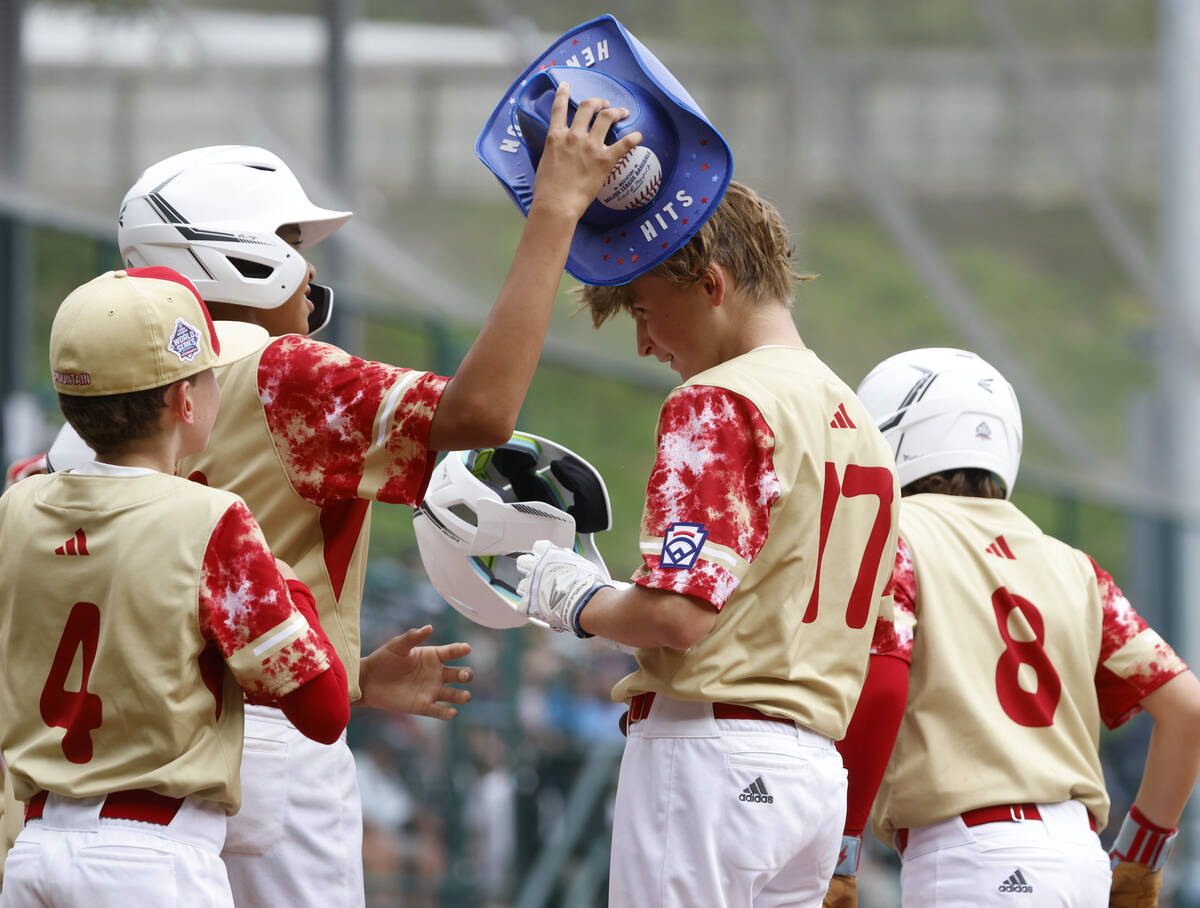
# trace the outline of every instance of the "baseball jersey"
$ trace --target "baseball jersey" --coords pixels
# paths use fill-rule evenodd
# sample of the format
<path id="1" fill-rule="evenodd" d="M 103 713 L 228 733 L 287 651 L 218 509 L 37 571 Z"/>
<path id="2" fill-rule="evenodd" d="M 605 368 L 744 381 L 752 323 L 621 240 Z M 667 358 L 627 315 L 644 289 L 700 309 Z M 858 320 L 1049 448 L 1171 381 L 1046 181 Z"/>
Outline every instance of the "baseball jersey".
<path id="1" fill-rule="evenodd" d="M 370 499 L 416 506 L 422 499 L 436 457 L 427 449 L 431 421 L 447 379 L 432 374 L 368 362 L 299 334 L 270 338 L 262 330 L 238 323 L 217 323 L 221 338 L 255 331 L 262 337 L 256 352 L 214 370 L 222 393 L 220 410 L 206 451 L 181 461 L 178 474 L 239 494 L 253 512 L 274 554 L 290 565 L 314 594 L 322 627 L 346 668 L 351 702 L 359 698 L 360 607 L 368 548 Z"/>
<path id="2" fill-rule="evenodd" d="M 711 632 L 687 651 L 663 647 L 638 650 L 638 670 L 615 685 L 614 700 L 653 690 L 673 699 L 746 704 L 836 739 L 842 737 L 859 696 L 896 541 L 897 486 L 891 451 L 852 391 L 807 348 L 774 346 L 758 348 L 696 375 L 669 396 L 660 414 L 656 462 L 650 478 L 641 529 L 642 564 L 632 579 L 640 585 L 699 597 L 719 611 Z"/>
<path id="3" fill-rule="evenodd" d="M 897 828 L 924 826 L 976 808 L 1009 803 L 1055 803 L 1072 799 L 1082 802 L 1102 830 L 1110 808 L 1098 755 L 1099 722 L 1116 728 L 1139 710 L 1139 701 L 1188 667 L 1140 617 L 1108 575 L 1083 553 L 1047 535 L 1008 501 L 922 493 L 904 499 L 892 588 L 900 631 L 898 647 L 892 654 L 912 661 L 906 711 L 874 809 L 874 829 L 888 843 Z"/>
<path id="4" fill-rule="evenodd" d="M 25 801 L 43 789 L 79 799 L 124 789 L 147 789 L 172 797 L 194 796 L 220 802 L 230 814 L 238 808 L 244 697 L 271 704 L 329 668 L 329 659 L 303 615 L 295 609 L 255 520 L 237 496 L 156 472 L 97 466 L 98 475 L 64 473 L 26 478 L 0 497 L 0 678 L 0 743 L 18 799 Z"/>

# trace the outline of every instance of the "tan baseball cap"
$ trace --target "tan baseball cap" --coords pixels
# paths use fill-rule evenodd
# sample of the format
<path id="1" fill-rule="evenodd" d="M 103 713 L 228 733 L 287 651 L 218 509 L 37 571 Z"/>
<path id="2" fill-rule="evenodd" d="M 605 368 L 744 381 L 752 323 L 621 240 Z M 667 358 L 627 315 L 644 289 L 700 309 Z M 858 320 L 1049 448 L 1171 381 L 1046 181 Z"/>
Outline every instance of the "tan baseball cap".
<path id="1" fill-rule="evenodd" d="M 160 387 L 207 370 L 217 363 L 220 345 L 211 317 L 192 283 L 178 272 L 164 267 L 142 267 L 108 272 L 75 289 L 60 305 L 52 326 L 50 340 L 50 364 L 55 390 L 70 396 L 98 396 L 128 393 Z"/>

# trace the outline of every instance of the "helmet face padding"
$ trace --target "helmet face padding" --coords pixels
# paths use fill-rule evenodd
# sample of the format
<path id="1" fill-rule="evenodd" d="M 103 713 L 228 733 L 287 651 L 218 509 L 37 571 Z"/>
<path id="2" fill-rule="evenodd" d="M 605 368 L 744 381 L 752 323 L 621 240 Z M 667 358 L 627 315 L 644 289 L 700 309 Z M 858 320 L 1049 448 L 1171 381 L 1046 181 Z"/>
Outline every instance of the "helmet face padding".
<path id="1" fill-rule="evenodd" d="M 923 348 L 895 355 L 876 366 L 861 382 L 857 394 L 891 447 L 896 460 L 900 487 L 935 473 L 972 468 L 986 470 L 998 476 L 1009 498 L 1018 473 L 1022 444 L 1022 421 L 1015 391 L 999 371 L 972 352 L 950 348 Z"/>
<path id="2" fill-rule="evenodd" d="M 552 462 L 550 468 L 553 475 L 564 486 L 572 492 L 574 502 L 567 510 L 575 520 L 577 532 L 590 534 L 611 529 L 611 517 L 607 505 L 607 494 L 599 480 L 597 472 L 589 465 L 574 456 L 565 456 Z"/>
<path id="3" fill-rule="evenodd" d="M 572 549 L 608 573 L 591 535 L 611 526 L 611 508 L 602 477 L 585 460 L 548 439 L 519 431 L 506 444 L 493 448 L 448 453 L 434 470 L 424 502 L 414 511 L 414 528 L 423 563 L 433 585 L 452 606 L 472 620 L 488 627 L 513 627 L 526 623 L 526 617 L 514 609 L 520 576 L 515 559 L 541 538 Z"/>
<path id="4" fill-rule="evenodd" d="M 562 509 L 563 504 L 548 481 L 536 473 L 537 458 L 526 449 L 502 446 L 494 450 L 490 463 L 509 481 L 515 501 L 539 501 Z"/>
<path id="5" fill-rule="evenodd" d="M 308 314 L 308 334 L 312 336 L 328 325 L 331 317 L 333 305 L 333 290 L 329 286 L 310 282 L 308 298 L 313 305 L 313 311 Z"/>

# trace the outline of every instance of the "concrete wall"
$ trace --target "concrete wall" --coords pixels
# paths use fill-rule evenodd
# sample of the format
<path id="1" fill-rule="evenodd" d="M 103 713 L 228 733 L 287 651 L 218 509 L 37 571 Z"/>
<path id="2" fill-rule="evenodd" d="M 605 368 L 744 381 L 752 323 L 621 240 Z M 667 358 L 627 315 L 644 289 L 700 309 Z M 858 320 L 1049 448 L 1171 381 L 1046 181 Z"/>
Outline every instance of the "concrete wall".
<path id="1" fill-rule="evenodd" d="M 315 171 L 322 169 L 323 92 L 320 21 L 301 17 L 206 17 L 185 53 L 175 49 L 183 39 L 161 25 L 134 41 L 141 24 L 98 34 L 73 19 L 73 30 L 31 13 L 26 138 L 29 189 L 39 196 L 108 216 L 144 165 L 190 146 L 236 142 L 263 143 Z M 1002 57 L 989 51 L 928 51 L 831 54 L 817 61 L 843 100 L 857 136 L 905 191 L 920 198 L 1001 197 L 1048 202 L 1075 194 L 1076 175 L 1031 109 Z M 473 156 L 477 131 L 522 65 L 510 40 L 499 31 L 358 26 L 352 43 L 356 184 L 369 206 L 374 192 L 387 201 L 413 194 L 495 194 L 494 178 Z M 780 198 L 830 199 L 849 192 L 842 154 L 805 96 L 797 96 L 774 57 L 734 58 L 665 46 L 657 50 L 730 141 L 739 175 Z M 1108 186 L 1145 196 L 1157 189 L 1157 75 L 1152 52 L 1051 56 L 1038 61 L 1048 77 L 1045 99 Z M 256 30 L 261 33 L 262 53 L 254 53 Z"/>

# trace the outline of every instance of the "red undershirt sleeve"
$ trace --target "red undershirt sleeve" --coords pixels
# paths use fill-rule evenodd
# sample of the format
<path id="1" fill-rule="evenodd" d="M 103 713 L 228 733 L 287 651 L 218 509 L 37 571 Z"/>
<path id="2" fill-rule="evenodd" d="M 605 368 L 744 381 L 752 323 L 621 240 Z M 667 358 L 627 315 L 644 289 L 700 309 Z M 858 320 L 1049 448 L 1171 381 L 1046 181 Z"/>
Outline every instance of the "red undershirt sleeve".
<path id="1" fill-rule="evenodd" d="M 866 680 L 845 737 L 836 744 L 848 774 L 847 811 L 844 835 L 859 836 L 865 829 L 873 803 L 887 766 L 904 713 L 908 690 L 909 664 L 904 659 L 889 655 L 871 655 Z"/>
<path id="2" fill-rule="evenodd" d="M 320 625 L 315 600 L 307 586 L 300 581 L 288 580 L 287 585 L 293 603 L 306 619 L 329 659 L 329 668 L 280 699 L 279 704 L 286 717 L 306 736 L 323 744 L 332 744 L 339 738 L 349 721 L 350 711 L 346 670 Z"/>

